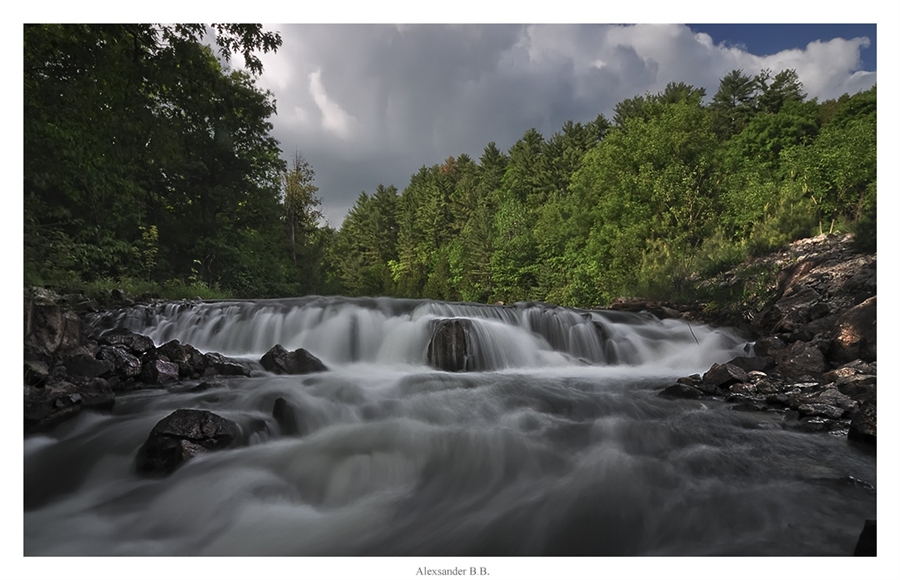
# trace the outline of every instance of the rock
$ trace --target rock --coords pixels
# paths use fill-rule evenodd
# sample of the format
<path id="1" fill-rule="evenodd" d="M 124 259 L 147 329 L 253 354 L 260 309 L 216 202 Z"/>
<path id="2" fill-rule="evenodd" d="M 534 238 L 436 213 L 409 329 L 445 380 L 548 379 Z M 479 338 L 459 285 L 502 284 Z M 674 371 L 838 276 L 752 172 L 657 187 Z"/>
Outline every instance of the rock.
<path id="1" fill-rule="evenodd" d="M 145 382 L 155 384 L 178 380 L 179 376 L 179 369 L 178 365 L 169 361 L 158 359 L 154 359 L 143 363 L 140 379 Z"/>
<path id="2" fill-rule="evenodd" d="M 433 323 L 432 336 L 427 348 L 427 363 L 431 366 L 440 370 L 455 372 L 476 370 L 475 362 L 470 352 L 469 337 L 472 323 L 469 319 L 450 318 L 437 320 Z"/>
<path id="3" fill-rule="evenodd" d="M 876 520 L 866 520 L 857 542 L 853 556 L 877 556 L 877 537 Z"/>
<path id="4" fill-rule="evenodd" d="M 136 377 L 141 374 L 142 366 L 141 361 L 135 356 L 127 352 L 121 348 L 109 346 L 102 346 L 98 355 L 99 360 L 106 362 L 113 365 L 113 370 L 120 378 L 125 379 Z"/>
<path id="5" fill-rule="evenodd" d="M 877 425 L 876 416 L 876 399 L 871 399 L 862 403 L 852 420 L 850 426 L 848 433 L 848 439 L 876 446 Z"/>
<path id="6" fill-rule="evenodd" d="M 659 394 L 659 396 L 669 398 L 677 398 L 696 399 L 701 397 L 705 394 L 701 390 L 693 386 L 681 383 L 677 383 L 662 390 Z"/>
<path id="7" fill-rule="evenodd" d="M 727 363 L 738 367 L 748 373 L 756 371 L 757 372 L 765 372 L 770 370 L 775 367 L 775 362 L 774 358 L 767 356 L 745 357 L 741 356 L 733 359 Z"/>
<path id="8" fill-rule="evenodd" d="M 52 295 L 47 295 L 40 293 L 36 296 L 26 293 L 25 302 L 25 337 L 24 344 L 26 356 L 30 359 L 50 361 L 58 354 L 79 346 L 83 340 L 83 336 L 80 317 L 75 313 L 65 309 L 52 301 Z"/>
<path id="9" fill-rule="evenodd" d="M 183 344 L 176 340 L 172 340 L 147 353 L 150 358 L 160 358 L 176 364 L 178 368 L 178 373 L 181 378 L 196 378 L 205 375 L 208 367 L 208 361 L 205 355 L 194 347 L 188 344 Z"/>
<path id="10" fill-rule="evenodd" d="M 101 360 L 85 355 L 75 355 L 65 359 L 63 363 L 68 373 L 77 377 L 90 378 L 100 377 L 108 374 L 112 372 L 114 368 L 114 364 L 106 360 Z"/>
<path id="11" fill-rule="evenodd" d="M 153 340 L 146 336 L 138 334 L 124 328 L 115 328 L 102 334 L 99 338 L 99 342 L 104 345 L 125 347 L 132 355 L 140 356 L 155 347 Z"/>
<path id="12" fill-rule="evenodd" d="M 787 343 L 779 336 L 768 336 L 757 340 L 754 344 L 754 349 L 758 356 L 770 356 L 774 353 L 787 347 Z"/>
<path id="13" fill-rule="evenodd" d="M 877 381 L 875 365 L 858 359 L 828 372 L 823 375 L 823 380 L 833 383 L 840 392 L 858 401 L 862 401 L 875 396 Z"/>
<path id="14" fill-rule="evenodd" d="M 710 368 L 703 376 L 701 384 L 724 390 L 734 384 L 748 382 L 749 378 L 744 370 L 733 364 L 727 363 L 725 364 L 713 364 Z"/>
<path id="15" fill-rule="evenodd" d="M 283 435 L 289 436 L 294 435 L 304 435 L 310 430 L 302 415 L 298 415 L 297 410 L 283 398 L 280 397 L 276 399 L 273 410 L 273 417 L 279 426 Z"/>
<path id="16" fill-rule="evenodd" d="M 202 453 L 228 448 L 233 444 L 239 433 L 237 424 L 220 416 L 205 410 L 178 409 L 157 423 L 138 452 L 136 460 L 136 470 L 142 474 L 161 477 L 169 475 L 190 458 Z"/>
<path id="17" fill-rule="evenodd" d="M 279 344 L 268 351 L 260 360 L 261 365 L 268 371 L 278 374 L 305 374 L 326 371 L 328 370 L 321 360 L 302 348 L 289 352 Z"/>
<path id="18" fill-rule="evenodd" d="M 248 365 L 239 361 L 226 357 L 218 353 L 211 352 L 205 354 L 206 374 L 214 373 L 220 375 L 231 375 L 250 376 L 251 372 Z"/>
<path id="19" fill-rule="evenodd" d="M 821 349 L 813 343 L 798 341 L 775 353 L 776 369 L 785 376 L 792 379 L 801 379 L 808 376 L 819 377 L 830 368 Z"/>
<path id="20" fill-rule="evenodd" d="M 877 306 L 877 296 L 874 296 L 851 308 L 839 317 L 832 332 L 829 353 L 830 357 L 837 363 L 846 363 L 858 359 L 870 362 L 876 360 L 877 332 L 876 324 Z"/>
<path id="21" fill-rule="evenodd" d="M 84 409 L 106 410 L 114 405 L 115 397 L 109 385 L 102 379 L 95 379 L 81 385 L 65 381 L 55 382 L 44 388 L 24 387 L 24 426 L 26 434 L 50 428 L 78 414 Z"/>
<path id="22" fill-rule="evenodd" d="M 50 373 L 48 366 L 46 363 L 39 361 L 30 361 L 26 360 L 24 364 L 24 379 L 25 385 L 40 387 L 44 385 Z"/>

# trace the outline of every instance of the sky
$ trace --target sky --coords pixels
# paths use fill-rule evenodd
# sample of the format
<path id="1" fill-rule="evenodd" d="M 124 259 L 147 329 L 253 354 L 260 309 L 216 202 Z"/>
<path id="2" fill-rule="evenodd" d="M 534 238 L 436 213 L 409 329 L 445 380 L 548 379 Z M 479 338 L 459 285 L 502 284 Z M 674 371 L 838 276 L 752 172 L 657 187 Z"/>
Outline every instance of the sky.
<path id="1" fill-rule="evenodd" d="M 279 31 L 284 43 L 277 53 L 261 55 L 265 69 L 257 84 L 273 93 L 277 107 L 273 133 L 288 161 L 299 151 L 313 167 L 327 223 L 337 228 L 362 190 L 372 194 L 379 184 L 395 185 L 401 192 L 418 169 L 464 153 L 477 160 L 491 140 L 505 152 L 532 126 L 547 139 L 569 120 L 586 123 L 602 113 L 611 120 L 615 104 L 628 97 L 661 91 L 669 82 L 683 82 L 706 89 L 707 100 L 715 94 L 720 79 L 736 68 L 752 76 L 763 69 L 795 69 L 808 95 L 823 100 L 866 89 L 876 84 L 876 23 L 847 25 L 759 24 L 648 24 L 626 25 L 590 24 L 436 24 L 414 25 L 376 24 L 266 24 L 267 29 Z"/>

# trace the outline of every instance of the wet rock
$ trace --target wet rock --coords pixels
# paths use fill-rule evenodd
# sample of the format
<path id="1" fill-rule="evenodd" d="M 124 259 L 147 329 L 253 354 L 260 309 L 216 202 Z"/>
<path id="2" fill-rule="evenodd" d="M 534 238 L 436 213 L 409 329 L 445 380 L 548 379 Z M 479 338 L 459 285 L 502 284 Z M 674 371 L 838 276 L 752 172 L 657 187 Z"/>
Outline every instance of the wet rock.
<path id="1" fill-rule="evenodd" d="M 432 336 L 427 349 L 427 363 L 434 368 L 450 372 L 469 371 L 476 369 L 468 340 L 472 322 L 467 319 L 450 318 L 434 321 Z"/>
<path id="2" fill-rule="evenodd" d="M 866 520 L 857 542 L 853 555 L 856 556 L 877 556 L 877 537 L 876 520 Z"/>
<path id="3" fill-rule="evenodd" d="M 877 427 L 876 414 L 877 401 L 873 398 L 862 403 L 851 421 L 850 428 L 848 434 L 848 439 L 876 446 Z"/>
<path id="4" fill-rule="evenodd" d="M 130 353 L 137 356 L 141 356 L 155 347 L 153 340 L 146 336 L 138 334 L 124 328 L 115 328 L 102 334 L 98 339 L 100 345 L 117 346 L 124 347 Z"/>
<path id="5" fill-rule="evenodd" d="M 142 366 L 140 359 L 121 348 L 108 346 L 102 346 L 98 355 L 99 360 L 109 363 L 113 366 L 113 370 L 120 378 L 125 379 L 136 377 L 141 374 Z"/>
<path id="6" fill-rule="evenodd" d="M 273 417 L 276 421 L 283 435 L 289 436 L 298 435 L 306 435 L 309 431 L 309 425 L 303 413 L 293 405 L 281 397 L 278 397 L 274 403 L 273 412 Z"/>
<path id="7" fill-rule="evenodd" d="M 239 433 L 237 424 L 220 416 L 205 410 L 179 409 L 158 422 L 151 431 L 146 442 L 141 446 L 136 459 L 136 469 L 139 473 L 152 476 L 163 477 L 169 475 L 189 459 L 199 454 L 227 448 L 233 445 Z"/>
<path id="8" fill-rule="evenodd" d="M 840 316 L 835 324 L 831 337 L 829 352 L 831 359 L 839 363 L 846 363 L 858 359 L 870 362 L 876 360 L 877 334 L 876 322 L 877 306 L 877 297 L 874 296 L 851 308 Z"/>
<path id="9" fill-rule="evenodd" d="M 194 347 L 188 344 L 183 344 L 176 340 L 172 340 L 149 352 L 148 354 L 149 358 L 168 361 L 177 365 L 178 369 L 178 373 L 181 378 L 196 378 L 205 375 L 209 364 L 206 356 Z"/>
<path id="10" fill-rule="evenodd" d="M 242 362 L 222 355 L 218 353 L 211 352 L 205 354 L 205 359 L 206 367 L 203 373 L 208 374 L 214 373 L 219 375 L 240 376 L 251 376 L 251 371 L 248 365 Z"/>
<path id="11" fill-rule="evenodd" d="M 711 368 L 703 375 L 701 385 L 711 386 L 717 389 L 725 390 L 732 385 L 738 383 L 747 383 L 749 379 L 745 371 L 734 364 L 727 363 L 725 364 L 713 364 Z"/>
<path id="12" fill-rule="evenodd" d="M 159 359 L 153 359 L 143 363 L 140 378 L 143 382 L 156 384 L 179 380 L 179 369 L 178 365 L 172 362 Z"/>
<path id="13" fill-rule="evenodd" d="M 322 361 L 303 348 L 290 352 L 279 344 L 268 351 L 260 360 L 261 365 L 268 371 L 278 374 L 304 374 L 327 371 L 327 368 Z"/>

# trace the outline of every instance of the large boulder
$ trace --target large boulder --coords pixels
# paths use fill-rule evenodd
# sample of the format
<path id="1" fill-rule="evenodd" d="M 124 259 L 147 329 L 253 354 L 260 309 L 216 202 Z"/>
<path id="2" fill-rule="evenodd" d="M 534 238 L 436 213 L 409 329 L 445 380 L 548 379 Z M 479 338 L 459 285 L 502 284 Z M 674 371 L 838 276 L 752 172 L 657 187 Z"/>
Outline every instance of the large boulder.
<path id="1" fill-rule="evenodd" d="M 877 307 L 877 296 L 873 296 L 843 313 L 837 320 L 832 332 L 829 353 L 832 360 L 841 364 L 860 359 L 869 362 L 876 361 L 877 331 L 876 323 Z"/>
<path id="2" fill-rule="evenodd" d="M 876 417 L 877 399 L 870 399 L 863 402 L 854 416 L 849 429 L 848 436 L 850 440 L 857 441 L 875 446 L 876 445 L 877 425 Z"/>
<path id="3" fill-rule="evenodd" d="M 179 409 L 158 422 L 151 431 L 147 440 L 138 451 L 136 462 L 136 468 L 139 473 L 153 476 L 164 477 L 172 473 L 186 461 L 199 454 L 231 447 L 240 433 L 236 423 L 208 411 L 192 409 Z"/>
<path id="4" fill-rule="evenodd" d="M 427 363 L 431 366 L 441 370 L 453 372 L 475 370 L 474 360 L 468 340 L 472 322 L 467 319 L 451 318 L 434 321 L 432 336 L 427 349 Z"/>
<path id="5" fill-rule="evenodd" d="M 268 371 L 278 374 L 306 374 L 316 372 L 320 372 L 328 370 L 322 361 L 304 349 L 300 348 L 290 352 L 286 350 L 283 346 L 277 344 L 264 355 L 260 360 L 261 365 Z"/>

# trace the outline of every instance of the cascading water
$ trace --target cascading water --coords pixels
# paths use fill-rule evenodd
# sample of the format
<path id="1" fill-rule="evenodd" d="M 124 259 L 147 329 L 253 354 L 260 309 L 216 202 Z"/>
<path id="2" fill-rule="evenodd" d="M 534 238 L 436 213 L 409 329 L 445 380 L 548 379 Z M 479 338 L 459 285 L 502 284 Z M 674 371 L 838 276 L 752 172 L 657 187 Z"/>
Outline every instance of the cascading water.
<path id="1" fill-rule="evenodd" d="M 292 300 L 172 304 L 133 308 L 96 317 L 96 329 L 123 327 L 151 337 L 158 345 L 176 338 L 199 349 L 256 361 L 274 345 L 306 349 L 326 363 L 327 372 L 296 376 L 272 375 L 257 365 L 252 377 L 222 379 L 221 385 L 198 393 L 189 382 L 119 396 L 111 413 L 84 413 L 47 433 L 25 437 L 25 554 L 32 555 L 843 555 L 852 553 L 862 521 L 875 516 L 874 490 L 875 478 L 875 458 L 850 448 L 845 439 L 785 430 L 778 414 L 740 413 L 717 401 L 663 400 L 657 393 L 675 379 L 749 352 L 749 345 L 729 331 L 644 315 L 521 304 L 506 307 L 409 300 L 312 297 Z M 240 446 L 196 456 L 165 479 L 147 479 L 135 473 L 135 455 L 157 421 L 179 408 L 208 410 L 239 424 Z M 429 367 L 429 344 L 441 320 L 465 320 L 467 372 L 448 372 Z M 285 400 L 301 429 L 286 435 L 272 413 L 278 398 Z"/>

